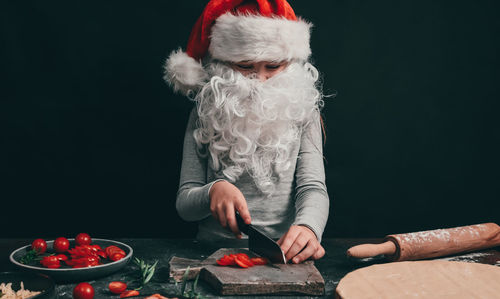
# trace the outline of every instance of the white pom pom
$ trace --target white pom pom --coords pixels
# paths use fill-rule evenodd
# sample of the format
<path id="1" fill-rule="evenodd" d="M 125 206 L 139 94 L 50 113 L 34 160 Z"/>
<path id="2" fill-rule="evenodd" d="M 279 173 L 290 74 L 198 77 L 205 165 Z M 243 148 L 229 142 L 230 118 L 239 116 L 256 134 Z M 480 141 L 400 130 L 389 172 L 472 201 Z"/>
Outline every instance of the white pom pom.
<path id="1" fill-rule="evenodd" d="M 208 81 L 208 76 L 203 67 L 202 64 L 186 54 L 181 49 L 172 52 L 166 61 L 164 68 L 164 80 L 172 86 L 175 92 L 179 92 L 187 96 L 191 92 L 196 92 Z"/>

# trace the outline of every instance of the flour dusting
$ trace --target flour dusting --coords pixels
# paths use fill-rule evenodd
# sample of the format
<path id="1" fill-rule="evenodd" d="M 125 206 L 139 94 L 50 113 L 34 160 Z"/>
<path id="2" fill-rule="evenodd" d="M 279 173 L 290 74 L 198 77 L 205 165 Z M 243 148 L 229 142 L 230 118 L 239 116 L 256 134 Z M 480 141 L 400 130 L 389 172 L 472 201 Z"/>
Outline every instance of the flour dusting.
<path id="1" fill-rule="evenodd" d="M 438 241 L 449 242 L 461 238 L 467 239 L 480 237 L 481 232 L 485 232 L 486 228 L 484 224 L 479 224 L 477 225 L 465 226 L 461 227 L 445 229 L 440 229 L 417 232 L 404 234 L 394 235 L 400 240 L 411 244 L 426 243 L 434 241 Z"/>
<path id="2" fill-rule="evenodd" d="M 484 257 L 492 255 L 492 253 L 489 253 L 479 252 L 477 253 L 473 253 L 457 256 L 441 258 L 439 258 L 439 260 L 452 261 L 474 262 L 478 262 L 478 258 L 484 258 Z"/>

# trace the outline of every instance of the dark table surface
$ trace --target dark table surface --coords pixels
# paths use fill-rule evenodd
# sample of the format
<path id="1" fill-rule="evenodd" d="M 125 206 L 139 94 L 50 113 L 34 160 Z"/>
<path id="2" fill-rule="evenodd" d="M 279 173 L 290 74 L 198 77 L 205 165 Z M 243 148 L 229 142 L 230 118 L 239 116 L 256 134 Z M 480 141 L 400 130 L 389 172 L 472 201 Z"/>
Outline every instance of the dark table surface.
<path id="1" fill-rule="evenodd" d="M 155 293 L 168 294 L 174 294 L 180 292 L 180 286 L 169 280 L 169 274 L 168 263 L 171 257 L 175 256 L 196 259 L 205 259 L 217 249 L 190 239 L 135 239 L 115 239 L 130 245 L 134 250 L 134 256 L 151 263 L 158 259 L 157 271 L 151 282 L 141 290 L 141 294 L 147 295 Z M 292 298 L 296 297 L 305 298 L 331 298 L 340 279 L 348 273 L 356 269 L 385 261 L 379 258 L 359 260 L 354 260 L 347 258 L 345 252 L 349 247 L 363 243 L 381 241 L 376 239 L 337 239 L 327 238 L 322 242 L 327 254 L 315 264 L 325 280 L 325 295 L 320 297 L 296 296 L 257 296 L 261 298 Z M 95 298 L 118 298 L 118 296 L 109 294 L 107 286 L 110 281 L 129 281 L 133 279 L 136 272 L 135 265 L 129 263 L 125 268 L 109 276 L 95 280 L 89 281 L 95 288 Z M 16 267 L 9 262 L 9 256 L 12 251 L 20 247 L 30 244 L 32 239 L 0 239 L 0 271 L 17 271 Z M 444 259 L 491 264 L 500 266 L 500 252 L 498 248 L 446 258 Z M 76 283 L 69 283 L 56 285 L 56 292 L 59 298 L 71 298 L 73 289 Z M 196 292 L 207 298 L 215 298 L 219 297 L 210 286 L 200 280 L 196 288 Z M 189 282 L 185 290 L 190 290 L 193 282 Z M 250 298 L 256 296 L 236 296 L 236 298 Z M 223 298 L 231 298 L 229 295 Z"/>

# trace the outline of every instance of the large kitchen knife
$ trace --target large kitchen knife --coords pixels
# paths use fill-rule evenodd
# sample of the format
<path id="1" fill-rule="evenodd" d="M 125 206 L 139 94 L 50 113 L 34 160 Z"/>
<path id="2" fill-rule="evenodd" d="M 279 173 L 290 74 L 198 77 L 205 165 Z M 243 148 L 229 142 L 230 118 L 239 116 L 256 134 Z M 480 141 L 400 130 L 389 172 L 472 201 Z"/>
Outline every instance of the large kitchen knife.
<path id="1" fill-rule="evenodd" d="M 264 257 L 269 259 L 273 263 L 282 263 L 286 264 L 286 259 L 284 254 L 279 245 L 275 241 L 251 224 L 246 224 L 237 211 L 236 212 L 236 218 L 239 229 L 244 233 L 248 235 L 249 249 L 254 252 Z"/>

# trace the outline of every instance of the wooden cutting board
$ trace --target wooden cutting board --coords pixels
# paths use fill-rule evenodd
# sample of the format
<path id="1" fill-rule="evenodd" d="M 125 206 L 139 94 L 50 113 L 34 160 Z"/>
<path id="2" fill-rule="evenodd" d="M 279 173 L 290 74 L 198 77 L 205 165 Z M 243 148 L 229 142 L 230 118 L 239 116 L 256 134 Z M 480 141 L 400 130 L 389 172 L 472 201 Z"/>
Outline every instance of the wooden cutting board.
<path id="1" fill-rule="evenodd" d="M 245 253 L 254 258 L 256 255 L 247 249 L 239 248 L 221 248 L 203 261 L 173 257 L 170 262 L 170 276 L 177 281 L 181 280 L 184 273 L 189 265 L 190 271 L 189 279 L 193 279 L 199 273 L 201 279 L 205 281 L 209 284 L 221 295 L 245 295 L 268 294 L 293 294 L 324 295 L 325 283 L 323 278 L 315 266 L 313 261 L 309 261 L 299 264 L 284 264 L 264 265 L 254 266 L 246 269 L 235 266 L 220 266 L 216 264 L 216 260 L 227 254 Z"/>

